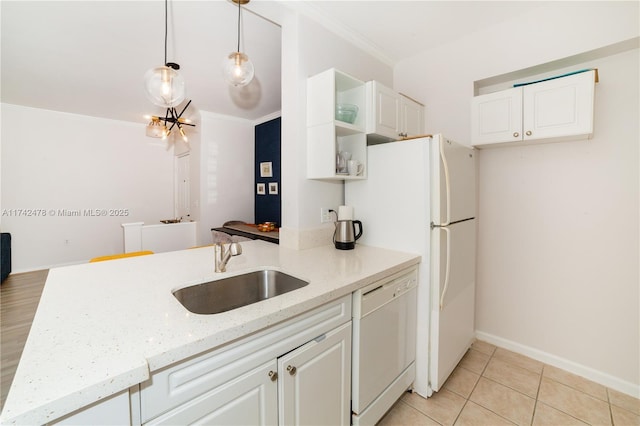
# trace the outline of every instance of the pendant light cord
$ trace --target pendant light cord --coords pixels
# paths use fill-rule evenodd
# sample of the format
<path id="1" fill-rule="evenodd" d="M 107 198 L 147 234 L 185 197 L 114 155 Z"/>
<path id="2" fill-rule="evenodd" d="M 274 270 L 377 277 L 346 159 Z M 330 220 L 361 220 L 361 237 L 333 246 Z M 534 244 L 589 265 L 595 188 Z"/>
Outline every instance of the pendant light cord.
<path id="1" fill-rule="evenodd" d="M 240 26 L 241 6 L 241 2 L 240 0 L 236 0 L 238 4 L 238 23 L 237 28 L 238 32 L 237 51 L 239 54 L 240 50 Z"/>
<path id="2" fill-rule="evenodd" d="M 165 0 L 165 24 L 164 45 L 164 63 L 166 67 L 167 61 L 167 44 L 168 24 L 168 0 Z"/>

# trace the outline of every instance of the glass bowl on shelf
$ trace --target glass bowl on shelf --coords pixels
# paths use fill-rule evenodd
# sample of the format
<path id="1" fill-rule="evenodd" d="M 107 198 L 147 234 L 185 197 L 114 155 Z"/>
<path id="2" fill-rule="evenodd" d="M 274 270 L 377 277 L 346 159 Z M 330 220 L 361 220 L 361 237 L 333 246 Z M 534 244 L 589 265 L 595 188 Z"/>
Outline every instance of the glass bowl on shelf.
<path id="1" fill-rule="evenodd" d="M 351 104 L 337 104 L 335 110 L 335 119 L 341 121 L 352 124 L 354 123 L 357 116 L 358 110 L 358 106 Z"/>

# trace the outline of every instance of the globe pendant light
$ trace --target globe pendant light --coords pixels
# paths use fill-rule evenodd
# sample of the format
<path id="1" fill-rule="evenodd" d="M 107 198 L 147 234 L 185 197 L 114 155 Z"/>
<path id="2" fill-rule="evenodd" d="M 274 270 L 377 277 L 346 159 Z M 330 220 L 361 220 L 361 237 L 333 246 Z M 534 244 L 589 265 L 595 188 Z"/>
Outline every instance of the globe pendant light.
<path id="1" fill-rule="evenodd" d="M 237 50 L 229 54 L 223 61 L 223 75 L 228 84 L 238 87 L 245 86 L 251 82 L 254 76 L 254 69 L 253 65 L 246 54 L 240 52 L 240 32 L 241 10 L 241 4 L 246 4 L 251 0 L 231 0 L 238 4 L 238 37 Z"/>
<path id="2" fill-rule="evenodd" d="M 145 92 L 149 100 L 156 105 L 167 108 L 180 104 L 186 98 L 186 92 L 184 79 L 178 71 L 180 67 L 177 63 L 167 62 L 167 35 L 168 19 L 167 14 L 168 4 L 168 0 L 165 0 L 165 14 L 164 61 L 165 65 L 153 68 L 146 72 L 144 79 L 145 83 Z"/>
<path id="3" fill-rule="evenodd" d="M 185 99 L 186 95 L 185 84 L 184 79 L 181 74 L 177 72 L 179 65 L 174 63 L 168 63 L 164 66 L 161 66 L 148 70 L 144 77 L 145 83 L 145 92 L 149 100 L 154 104 L 163 107 L 172 107 L 181 103 Z"/>

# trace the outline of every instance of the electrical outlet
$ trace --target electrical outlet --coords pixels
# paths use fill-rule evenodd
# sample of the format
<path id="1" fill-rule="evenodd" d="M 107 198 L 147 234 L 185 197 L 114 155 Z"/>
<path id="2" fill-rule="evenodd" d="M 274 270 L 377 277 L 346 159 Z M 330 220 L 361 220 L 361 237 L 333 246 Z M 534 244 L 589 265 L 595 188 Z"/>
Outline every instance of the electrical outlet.
<path id="1" fill-rule="evenodd" d="M 329 211 L 332 209 L 326 208 L 321 208 L 321 223 L 326 223 L 331 222 L 333 221 L 331 212 Z"/>

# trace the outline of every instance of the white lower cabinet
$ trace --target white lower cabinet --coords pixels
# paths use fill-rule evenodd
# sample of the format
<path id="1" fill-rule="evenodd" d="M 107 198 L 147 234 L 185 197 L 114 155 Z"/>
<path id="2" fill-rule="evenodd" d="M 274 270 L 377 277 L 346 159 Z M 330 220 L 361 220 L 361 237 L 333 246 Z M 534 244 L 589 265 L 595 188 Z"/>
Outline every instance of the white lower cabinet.
<path id="1" fill-rule="evenodd" d="M 285 425 L 316 424 L 337 426 L 350 424 L 351 372 L 351 322 L 332 331 L 283 356 L 278 359 L 279 387 L 279 423 Z"/>
<path id="2" fill-rule="evenodd" d="M 276 369 L 276 361 L 272 360 L 232 380 L 217 387 L 211 391 L 184 404 L 166 414 L 147 422 L 148 425 L 182 425 L 201 424 L 224 425 L 273 425 L 277 423 L 278 416 L 277 409 L 277 400 L 278 394 L 276 385 L 271 379 Z"/>
<path id="3" fill-rule="evenodd" d="M 157 424 L 272 425 L 317 424 L 348 425 L 350 418 L 351 333 L 351 297 L 349 295 L 222 348 L 205 353 L 153 373 L 150 380 L 141 384 L 140 399 L 141 422 L 153 426 Z"/>

